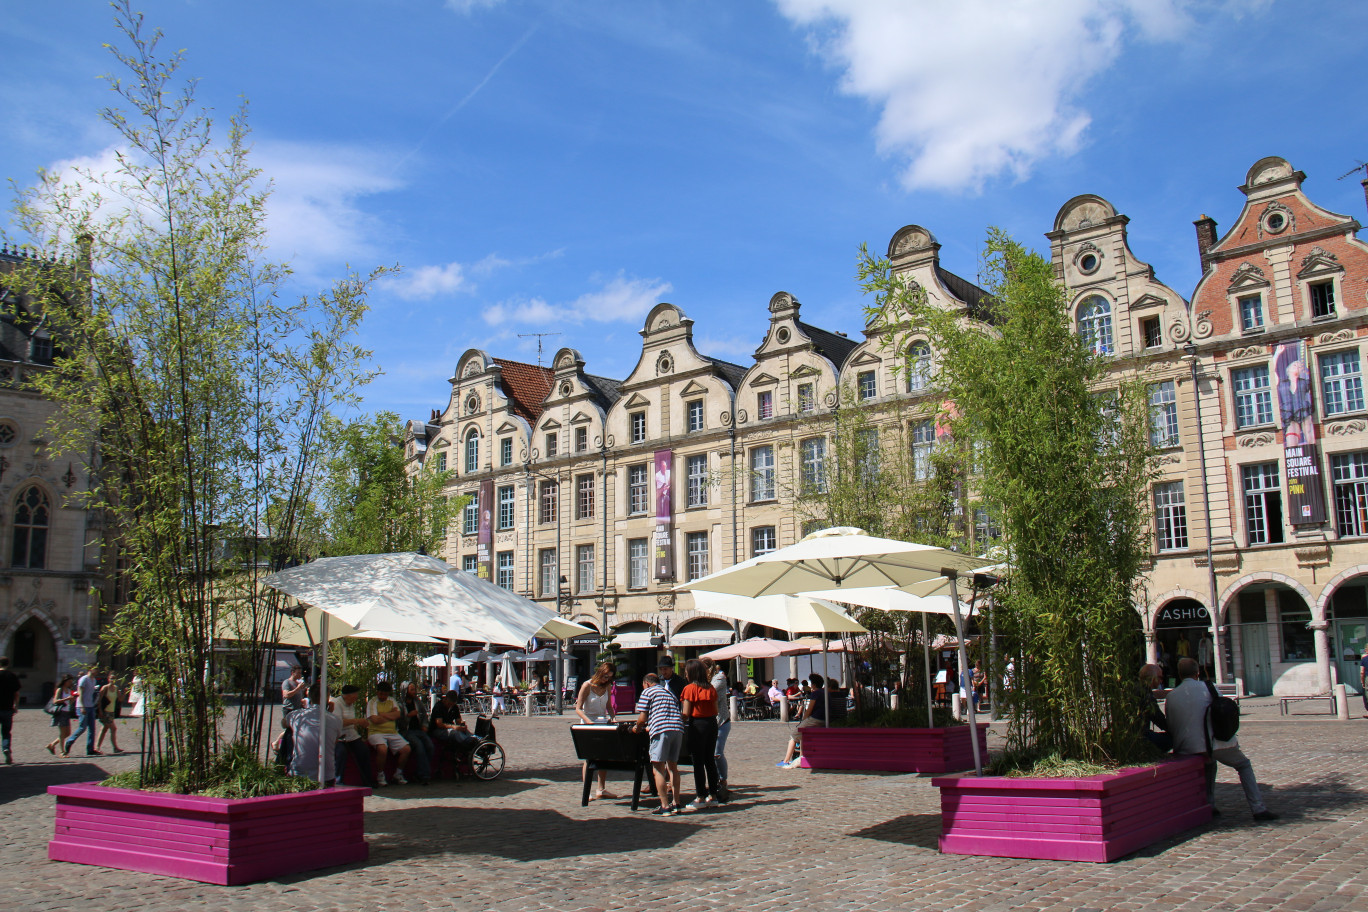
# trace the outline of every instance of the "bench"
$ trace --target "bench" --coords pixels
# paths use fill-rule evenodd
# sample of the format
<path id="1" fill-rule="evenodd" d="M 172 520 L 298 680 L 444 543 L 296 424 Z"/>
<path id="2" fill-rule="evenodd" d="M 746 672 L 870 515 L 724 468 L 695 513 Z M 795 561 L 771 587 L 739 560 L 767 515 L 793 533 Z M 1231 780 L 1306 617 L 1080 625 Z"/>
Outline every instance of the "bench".
<path id="1" fill-rule="evenodd" d="M 1292 704 L 1301 702 L 1314 701 L 1326 701 L 1328 705 L 1327 713 L 1333 715 L 1337 713 L 1336 699 L 1333 694 L 1319 694 L 1315 695 L 1307 695 L 1289 696 L 1280 698 L 1280 715 L 1291 715 L 1290 709 Z"/>

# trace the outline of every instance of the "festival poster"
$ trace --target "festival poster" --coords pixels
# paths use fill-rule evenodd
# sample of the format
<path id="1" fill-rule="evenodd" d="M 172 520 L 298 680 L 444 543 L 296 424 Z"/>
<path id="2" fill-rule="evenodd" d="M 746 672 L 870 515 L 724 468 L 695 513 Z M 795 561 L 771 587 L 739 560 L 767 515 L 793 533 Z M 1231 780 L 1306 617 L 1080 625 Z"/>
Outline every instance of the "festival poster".
<path id="1" fill-rule="evenodd" d="M 479 578 L 488 581 L 492 579 L 492 511 L 494 503 L 494 484 L 492 478 L 481 482 L 479 492 L 478 515 L 479 521 L 477 543 L 477 574 Z"/>
<path id="2" fill-rule="evenodd" d="M 1280 418 L 1284 441 L 1284 462 L 1288 501 L 1288 517 L 1293 525 L 1319 524 L 1326 521 L 1325 494 L 1317 432 L 1313 384 L 1306 342 L 1298 340 L 1277 345 L 1274 354 L 1274 369 Z"/>
<path id="3" fill-rule="evenodd" d="M 675 579 L 672 539 L 672 470 L 673 454 L 671 449 L 655 451 L 653 462 L 653 481 L 655 512 L 655 523 L 653 541 L 655 579 L 661 581 Z"/>

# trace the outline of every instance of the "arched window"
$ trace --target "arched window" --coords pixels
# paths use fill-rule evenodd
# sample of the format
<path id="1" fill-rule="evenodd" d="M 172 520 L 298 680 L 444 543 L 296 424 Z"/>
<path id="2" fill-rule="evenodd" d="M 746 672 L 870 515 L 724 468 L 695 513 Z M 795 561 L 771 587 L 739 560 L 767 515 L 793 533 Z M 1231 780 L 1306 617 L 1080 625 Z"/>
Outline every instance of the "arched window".
<path id="1" fill-rule="evenodd" d="M 50 505 L 47 495 L 38 486 L 30 486 L 21 493 L 17 502 L 14 515 L 14 534 L 11 565 L 16 568 L 44 569 L 45 565 L 47 536 L 50 518 Z"/>
<path id="2" fill-rule="evenodd" d="M 479 469 L 479 430 L 471 429 L 468 433 L 465 440 L 465 469 L 467 473 L 476 473 Z"/>
<path id="3" fill-rule="evenodd" d="M 907 363 L 906 367 L 907 379 L 906 385 L 909 392 L 924 390 L 929 382 L 931 371 L 931 350 L 929 344 L 923 341 L 917 341 L 910 345 L 907 352 Z"/>
<path id="4" fill-rule="evenodd" d="M 1113 341 L 1110 303 L 1103 297 L 1095 295 L 1088 298 L 1079 306 L 1077 318 L 1078 332 L 1095 354 L 1102 355 L 1109 355 L 1113 353 Z"/>

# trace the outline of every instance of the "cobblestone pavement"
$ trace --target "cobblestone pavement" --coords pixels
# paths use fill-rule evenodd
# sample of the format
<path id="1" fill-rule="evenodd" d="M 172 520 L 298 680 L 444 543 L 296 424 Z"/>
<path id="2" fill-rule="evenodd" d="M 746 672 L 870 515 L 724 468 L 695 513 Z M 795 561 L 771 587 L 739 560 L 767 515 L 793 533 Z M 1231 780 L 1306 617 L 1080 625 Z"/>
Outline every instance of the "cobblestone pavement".
<path id="1" fill-rule="evenodd" d="M 405 908 L 554 910 L 561 912 L 652 909 L 855 910 L 925 909 L 1000 912 L 1007 910 L 1328 910 L 1368 908 L 1368 785 L 1367 726 L 1358 703 L 1351 723 L 1255 712 L 1240 736 L 1281 822 L 1254 825 L 1232 771 L 1222 767 L 1218 788 L 1222 819 L 1109 865 L 943 856 L 935 848 L 939 831 L 938 794 L 923 776 L 777 770 L 787 728 L 777 723 L 738 723 L 728 746 L 737 800 L 725 808 L 665 820 L 630 810 L 625 800 L 578 806 L 579 776 L 564 718 L 504 719 L 498 730 L 511 762 L 497 782 L 391 787 L 366 802 L 370 862 L 244 887 L 223 887 L 45 860 L 54 812 L 47 785 L 94 779 L 137 762 L 133 756 L 84 758 L 79 744 L 69 760 L 50 757 L 42 747 L 53 731 L 39 710 L 22 710 L 15 725 L 15 766 L 0 768 L 0 798 L 6 838 L 0 857 L 7 909 L 252 909 L 327 910 Z"/>

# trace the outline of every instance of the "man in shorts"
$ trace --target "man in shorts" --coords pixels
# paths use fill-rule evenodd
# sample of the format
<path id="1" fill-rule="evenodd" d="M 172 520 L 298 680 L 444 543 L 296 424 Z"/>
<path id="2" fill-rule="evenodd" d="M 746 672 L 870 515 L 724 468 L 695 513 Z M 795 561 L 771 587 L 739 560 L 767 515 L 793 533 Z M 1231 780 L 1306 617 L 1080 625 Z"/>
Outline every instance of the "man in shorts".
<path id="1" fill-rule="evenodd" d="M 661 802 L 661 807 L 651 813 L 660 816 L 671 816 L 679 812 L 683 804 L 681 796 L 681 779 L 677 763 L 684 736 L 684 726 L 678 701 L 669 688 L 663 685 L 657 674 L 647 674 L 643 680 L 644 688 L 636 708 L 638 718 L 634 726 L 634 731 L 646 730 L 650 734 L 649 754 L 655 783 Z"/>
<path id="2" fill-rule="evenodd" d="M 397 784 L 408 784 L 402 771 L 412 749 L 407 740 L 397 731 L 397 720 L 404 714 L 397 702 L 392 699 L 392 687 L 388 681 L 379 681 L 376 686 L 376 696 L 369 701 L 366 711 L 368 724 L 367 742 L 375 749 L 376 782 L 382 787 L 387 784 L 385 773 L 388 752 L 394 750 L 396 758 L 396 769 L 393 780 Z"/>

